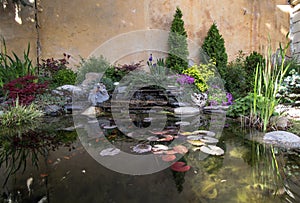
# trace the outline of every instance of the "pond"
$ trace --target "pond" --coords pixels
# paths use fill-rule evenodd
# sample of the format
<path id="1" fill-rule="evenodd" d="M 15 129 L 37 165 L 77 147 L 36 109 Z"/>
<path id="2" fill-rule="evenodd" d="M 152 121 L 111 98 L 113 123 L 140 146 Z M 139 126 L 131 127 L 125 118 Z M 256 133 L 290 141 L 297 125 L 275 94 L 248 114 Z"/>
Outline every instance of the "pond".
<path id="1" fill-rule="evenodd" d="M 252 139 L 260 134 L 252 130 L 241 128 L 239 123 L 226 119 L 224 128 L 214 136 L 218 139 L 216 145 L 224 150 L 224 155 L 218 156 L 205 154 L 186 142 L 185 136 L 173 136 L 190 150 L 185 154 L 177 157 L 177 161 L 182 161 L 191 167 L 189 171 L 179 172 L 170 169 L 169 165 L 163 166 L 163 170 L 159 170 L 153 173 L 134 175 L 116 172 L 107 165 L 101 165 L 91 152 L 90 148 L 101 150 L 112 144 L 123 151 L 138 156 L 145 156 L 132 152 L 133 147 L 140 143 L 147 144 L 157 144 L 157 140 L 153 141 L 134 139 L 114 126 L 113 116 L 104 106 L 96 119 L 86 116 L 79 116 L 90 124 L 100 128 L 89 128 L 77 125 L 75 131 L 72 115 L 58 118 L 48 118 L 38 126 L 25 129 L 1 130 L 1 164 L 0 173 L 1 195 L 0 202 L 57 202 L 61 203 L 78 202 L 172 202 L 300 202 L 300 150 L 288 150 L 267 146 Z M 130 116 L 134 125 L 140 128 L 146 128 L 149 124 L 149 110 L 136 109 L 131 106 Z M 176 132 L 182 130 L 189 132 L 177 122 L 183 121 L 167 110 L 157 109 L 157 112 L 164 113 L 167 120 L 164 130 Z M 198 129 L 205 130 L 212 130 L 213 115 L 201 113 L 197 120 Z M 185 121 L 191 123 L 196 119 L 189 115 Z M 164 140 L 158 144 L 170 145 L 170 141 Z M 106 158 L 118 160 L 117 155 Z M 101 157 L 98 150 L 97 155 Z"/>

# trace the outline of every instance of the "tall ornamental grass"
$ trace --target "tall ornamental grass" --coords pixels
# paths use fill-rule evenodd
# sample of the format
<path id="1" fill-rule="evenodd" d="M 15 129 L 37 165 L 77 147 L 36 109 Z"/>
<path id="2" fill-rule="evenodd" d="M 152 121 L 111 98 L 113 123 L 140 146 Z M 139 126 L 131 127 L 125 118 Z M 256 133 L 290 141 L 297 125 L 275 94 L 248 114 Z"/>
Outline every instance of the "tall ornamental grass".
<path id="1" fill-rule="evenodd" d="M 269 123 L 270 118 L 274 112 L 279 99 L 275 98 L 283 81 L 283 79 L 288 69 L 289 69 L 290 63 L 285 63 L 285 59 L 286 53 L 289 47 L 290 43 L 288 43 L 284 48 L 280 43 L 279 50 L 279 55 L 272 55 L 271 45 L 269 45 L 266 52 L 265 61 L 262 63 L 258 64 L 256 69 L 255 76 L 254 87 L 253 104 L 251 108 L 251 119 L 254 125 L 258 124 L 260 128 L 265 132 Z M 259 98 L 261 100 L 262 97 L 262 104 L 259 105 L 260 110 L 258 111 L 257 107 Z"/>

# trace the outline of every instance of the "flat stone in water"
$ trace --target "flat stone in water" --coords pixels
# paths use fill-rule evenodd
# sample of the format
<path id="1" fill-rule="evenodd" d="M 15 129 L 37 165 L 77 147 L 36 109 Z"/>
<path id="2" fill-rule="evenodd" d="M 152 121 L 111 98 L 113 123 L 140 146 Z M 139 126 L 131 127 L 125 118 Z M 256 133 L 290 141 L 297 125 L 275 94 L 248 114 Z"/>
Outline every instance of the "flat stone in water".
<path id="1" fill-rule="evenodd" d="M 272 131 L 274 132 L 269 132 L 265 134 L 263 139 L 264 141 L 264 142 L 277 145 L 282 147 L 291 148 L 300 148 L 300 137 L 292 133 L 284 131 Z"/>
<path id="2" fill-rule="evenodd" d="M 200 112 L 199 108 L 191 107 L 177 107 L 179 108 L 175 108 L 174 111 L 175 114 L 199 114 Z"/>

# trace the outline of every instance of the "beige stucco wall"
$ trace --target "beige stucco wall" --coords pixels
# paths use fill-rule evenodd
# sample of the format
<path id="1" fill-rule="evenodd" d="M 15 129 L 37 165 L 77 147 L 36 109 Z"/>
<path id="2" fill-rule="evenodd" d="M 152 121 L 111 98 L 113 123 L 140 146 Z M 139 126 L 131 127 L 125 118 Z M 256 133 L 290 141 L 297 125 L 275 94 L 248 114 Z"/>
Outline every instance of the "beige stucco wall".
<path id="1" fill-rule="evenodd" d="M 289 29 L 289 13 L 281 11 L 276 5 L 287 4 L 287 0 L 74 0 L 70 1 L 64 0 L 40 0 L 40 6 L 39 19 L 40 23 L 41 53 L 43 58 L 53 57 L 60 58 L 64 52 L 72 55 L 73 64 L 79 61 L 79 56 L 87 57 L 99 46 L 113 37 L 136 30 L 156 29 L 160 29 L 168 31 L 177 5 L 180 7 L 183 13 L 183 17 L 188 35 L 189 39 L 200 46 L 211 24 L 215 21 L 219 29 L 225 40 L 225 44 L 230 60 L 234 59 L 239 49 L 249 53 L 254 50 L 262 52 L 269 36 L 274 47 L 280 42 L 285 41 L 285 36 Z M 32 46 L 32 56 L 35 57 L 35 44 L 36 36 L 34 24 L 31 20 L 33 17 L 33 9 L 27 7 L 22 9 L 21 14 L 23 21 L 21 25 L 17 24 L 14 20 L 14 11 L 12 7 L 4 10 L 0 7 L 0 33 L 5 39 L 9 49 L 19 53 L 26 48 L 28 41 Z M 143 46 L 144 40 L 131 42 L 135 46 Z M 112 53 L 118 46 L 111 50 Z M 123 46 L 120 42 L 119 47 Z"/>

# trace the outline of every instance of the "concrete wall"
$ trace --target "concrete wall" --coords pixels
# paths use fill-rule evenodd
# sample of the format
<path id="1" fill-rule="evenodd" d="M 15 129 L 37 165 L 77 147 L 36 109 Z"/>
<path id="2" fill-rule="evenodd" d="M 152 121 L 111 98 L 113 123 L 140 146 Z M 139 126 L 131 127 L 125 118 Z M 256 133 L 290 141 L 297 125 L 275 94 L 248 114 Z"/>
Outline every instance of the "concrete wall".
<path id="1" fill-rule="evenodd" d="M 225 44 L 230 60 L 234 59 L 239 50 L 249 53 L 254 50 L 263 52 L 269 36 L 274 48 L 281 42 L 285 41 L 285 36 L 289 29 L 289 13 L 283 11 L 276 5 L 287 4 L 286 0 L 171 0 L 74 0 L 70 1 L 64 0 L 40 0 L 39 15 L 42 58 L 54 57 L 59 59 L 64 52 L 72 55 L 73 64 L 79 61 L 79 56 L 87 57 L 105 42 L 116 36 L 133 31 L 151 29 L 160 29 L 168 31 L 177 5 L 181 8 L 189 39 L 200 46 L 211 24 L 215 21 L 225 40 Z M 26 48 L 28 41 L 32 46 L 32 56 L 35 57 L 35 44 L 36 36 L 33 18 L 33 9 L 26 7 L 21 10 L 22 24 L 17 24 L 14 20 L 14 8 L 0 9 L 0 33 L 5 39 L 9 49 L 19 53 Z M 132 46 L 143 47 L 149 41 L 143 40 L 132 40 Z M 128 43 L 115 44 L 111 52 L 123 46 L 128 46 Z M 136 62 L 140 60 L 131 57 L 128 62 Z M 160 43 L 158 39 L 153 38 L 151 43 Z"/>

